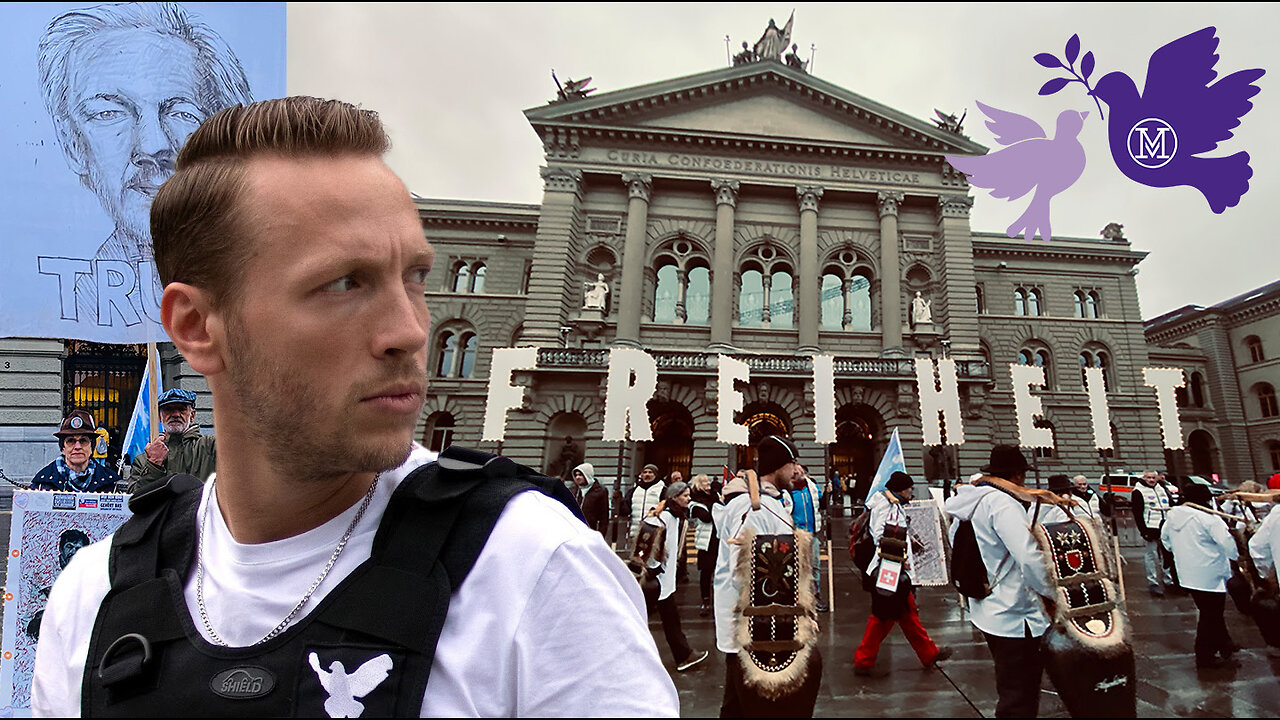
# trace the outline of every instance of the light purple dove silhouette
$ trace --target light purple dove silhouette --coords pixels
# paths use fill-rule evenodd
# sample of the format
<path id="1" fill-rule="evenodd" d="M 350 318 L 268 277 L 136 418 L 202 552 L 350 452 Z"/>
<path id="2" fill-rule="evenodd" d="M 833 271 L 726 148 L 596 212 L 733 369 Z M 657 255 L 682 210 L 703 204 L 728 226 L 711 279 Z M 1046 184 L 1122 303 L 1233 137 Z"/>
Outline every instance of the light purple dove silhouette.
<path id="1" fill-rule="evenodd" d="M 1086 162 L 1085 151 L 1077 137 L 1089 112 L 1065 110 L 1057 118 L 1055 136 L 1050 140 L 1040 125 L 1030 118 L 976 102 L 978 108 L 990 119 L 985 123 L 1003 149 L 978 157 L 946 156 L 948 162 L 966 175 L 973 186 L 991 190 L 991 196 L 1012 201 L 1022 197 L 1034 188 L 1032 199 L 1025 212 L 1010 225 L 1006 232 L 1009 237 L 1016 237 L 1021 233 L 1028 242 L 1037 234 L 1046 241 L 1051 239 L 1050 202 L 1052 197 L 1072 186 L 1082 175 Z"/>

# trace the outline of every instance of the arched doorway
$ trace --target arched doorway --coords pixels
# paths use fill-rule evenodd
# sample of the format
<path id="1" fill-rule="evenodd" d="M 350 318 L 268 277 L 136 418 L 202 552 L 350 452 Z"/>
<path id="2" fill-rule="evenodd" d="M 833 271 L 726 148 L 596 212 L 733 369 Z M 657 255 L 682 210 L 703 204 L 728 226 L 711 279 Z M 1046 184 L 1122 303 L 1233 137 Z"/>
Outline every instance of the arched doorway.
<path id="1" fill-rule="evenodd" d="M 680 471 L 686 480 L 690 477 L 693 445 L 693 418 L 687 409 L 679 403 L 670 401 L 650 401 L 648 405 L 653 440 L 644 445 L 644 464 L 654 463 L 664 477 L 674 470 Z"/>
<path id="2" fill-rule="evenodd" d="M 1191 474 L 1209 478 L 1216 472 L 1214 460 L 1215 450 L 1215 443 L 1213 437 L 1206 430 L 1195 430 L 1189 435 L 1187 445 L 1191 463 Z"/>
<path id="3" fill-rule="evenodd" d="M 546 474 L 551 477 L 560 477 L 568 481 L 573 468 L 584 461 L 584 440 L 587 428 L 586 420 L 578 413 L 561 411 L 552 416 L 548 424 L 548 431 L 544 444 L 544 465 Z"/>
<path id="4" fill-rule="evenodd" d="M 789 414 L 781 407 L 773 403 L 762 403 L 758 402 L 747 405 L 739 417 L 738 422 L 748 427 L 749 439 L 748 447 L 737 447 L 737 469 L 755 468 L 755 447 L 764 438 L 770 435 L 791 438 L 792 425 Z"/>
<path id="5" fill-rule="evenodd" d="M 836 442 L 831 447 L 831 465 L 833 470 L 839 472 L 842 484 L 847 488 L 852 487 L 854 496 L 859 501 L 864 500 L 878 462 L 874 438 L 879 433 L 882 423 L 877 413 L 870 406 L 849 404 L 838 409 L 836 415 Z"/>

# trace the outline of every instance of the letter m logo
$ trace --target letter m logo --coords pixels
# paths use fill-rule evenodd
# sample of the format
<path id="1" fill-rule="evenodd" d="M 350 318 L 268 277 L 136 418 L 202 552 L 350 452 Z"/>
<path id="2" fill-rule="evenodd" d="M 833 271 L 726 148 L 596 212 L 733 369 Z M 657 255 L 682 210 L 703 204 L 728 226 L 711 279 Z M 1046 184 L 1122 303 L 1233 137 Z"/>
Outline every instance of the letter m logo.
<path id="1" fill-rule="evenodd" d="M 1128 140 L 1128 152 L 1132 160 L 1142 166 L 1151 169 L 1162 167 L 1172 160 L 1177 150 L 1177 137 L 1173 128 L 1166 122 L 1157 118 L 1147 118 L 1136 123 L 1130 130 Z"/>

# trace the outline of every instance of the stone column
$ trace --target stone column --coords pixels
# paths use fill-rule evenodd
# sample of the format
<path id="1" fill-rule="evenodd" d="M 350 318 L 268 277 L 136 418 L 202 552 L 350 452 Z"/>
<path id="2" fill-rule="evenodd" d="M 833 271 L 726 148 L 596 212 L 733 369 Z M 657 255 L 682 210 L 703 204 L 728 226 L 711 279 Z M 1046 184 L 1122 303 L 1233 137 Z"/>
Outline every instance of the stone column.
<path id="1" fill-rule="evenodd" d="M 845 278 L 841 284 L 843 308 L 842 315 L 842 328 L 847 331 L 852 323 L 850 297 L 852 289 L 853 278 Z"/>
<path id="2" fill-rule="evenodd" d="M 647 229 L 647 217 L 653 179 L 649 174 L 623 173 L 622 180 L 629 188 L 629 200 L 626 232 L 622 262 L 622 279 L 618 298 L 619 316 L 615 344 L 640 347 L 639 332 L 643 301 L 643 285 Z"/>
<path id="3" fill-rule="evenodd" d="M 796 319 L 799 330 L 799 351 L 804 352 L 817 352 L 819 348 L 819 330 L 821 279 L 819 272 L 817 238 L 819 202 L 823 194 L 823 188 L 816 186 L 800 186 L 796 188 L 800 219 L 800 261 L 793 285 L 793 296 L 795 300 Z"/>
<path id="4" fill-rule="evenodd" d="M 902 348 L 901 277 L 899 254 L 898 209 L 905 196 L 900 192 L 879 192 L 877 196 L 880 217 L 881 295 L 882 352 Z"/>
<path id="5" fill-rule="evenodd" d="M 979 328 L 975 308 L 976 279 L 969 219 L 973 198 L 966 195 L 939 195 L 937 209 L 937 243 L 943 259 L 931 310 L 935 328 L 940 329 L 951 341 L 952 352 L 973 355 L 979 348 Z"/>
<path id="6" fill-rule="evenodd" d="M 677 267 L 677 299 L 675 309 L 675 313 L 676 323 L 681 324 L 685 323 L 687 319 L 686 299 L 687 293 L 687 273 L 683 268 Z"/>
<path id="7" fill-rule="evenodd" d="M 577 278 L 571 259 L 576 256 L 583 194 L 581 170 L 553 166 L 541 168 L 544 190 L 530 271 L 524 329 L 525 338 L 539 345 L 558 345 L 560 341 L 559 329 L 573 313 L 572 293 L 566 290 L 566 278 Z"/>
<path id="8" fill-rule="evenodd" d="M 713 251 L 711 321 L 711 346 L 716 349 L 730 349 L 732 340 L 734 279 L 736 275 L 734 264 L 734 219 L 739 182 L 735 180 L 711 180 L 711 186 L 716 193 L 716 219 L 715 246 Z"/>
<path id="9" fill-rule="evenodd" d="M 771 276 L 766 269 L 762 274 L 762 287 L 763 295 L 761 315 L 761 327 L 769 327 L 771 320 Z"/>

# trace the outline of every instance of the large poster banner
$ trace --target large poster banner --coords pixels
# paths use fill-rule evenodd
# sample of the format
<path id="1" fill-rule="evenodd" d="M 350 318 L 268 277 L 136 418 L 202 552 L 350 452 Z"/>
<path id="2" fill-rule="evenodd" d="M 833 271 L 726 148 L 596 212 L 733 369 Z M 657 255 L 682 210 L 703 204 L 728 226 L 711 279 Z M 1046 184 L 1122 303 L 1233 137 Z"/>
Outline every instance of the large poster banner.
<path id="1" fill-rule="evenodd" d="M 4 599 L 2 659 L 0 663 L 0 716 L 29 716 L 32 673 L 43 613 L 53 582 L 80 549 L 113 533 L 130 515 L 125 494 L 16 490 L 14 494 L 7 577 Z"/>
<path id="2" fill-rule="evenodd" d="M 944 536 L 941 506 L 932 499 L 916 500 L 906 504 L 905 509 L 909 519 L 909 526 L 912 537 L 911 580 L 918 586 L 943 586 L 949 584 L 950 580 L 946 541 Z"/>
<path id="3" fill-rule="evenodd" d="M 285 3 L 275 3 L 9 3 L 0 10 L 0 74 L 9 105 L 0 124 L 0 250 L 0 337 L 72 338 L 114 343 L 138 343 L 165 339 L 159 320 L 160 289 L 151 252 L 149 209 L 157 188 L 173 173 L 174 159 L 185 140 L 204 119 L 228 106 L 285 94 Z"/>

